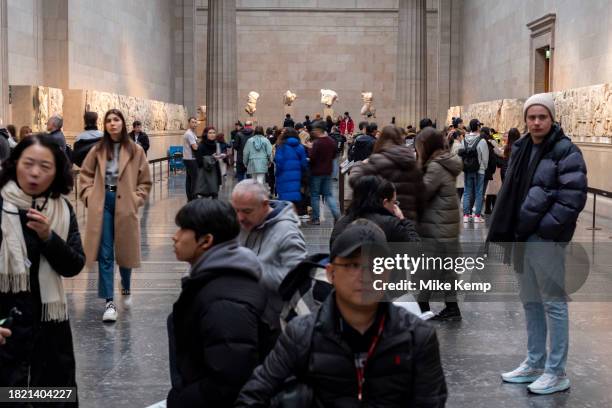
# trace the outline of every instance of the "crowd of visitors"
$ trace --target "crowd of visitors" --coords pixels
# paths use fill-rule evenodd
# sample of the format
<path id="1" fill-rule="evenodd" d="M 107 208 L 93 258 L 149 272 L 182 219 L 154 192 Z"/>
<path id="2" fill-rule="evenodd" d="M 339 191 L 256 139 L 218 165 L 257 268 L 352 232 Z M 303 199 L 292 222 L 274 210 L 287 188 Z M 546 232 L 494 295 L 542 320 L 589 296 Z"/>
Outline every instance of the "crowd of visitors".
<path id="1" fill-rule="evenodd" d="M 389 243 L 419 243 L 429 245 L 440 255 L 456 252 L 462 225 L 488 223 L 487 244 L 502 244 L 518 273 L 528 337 L 526 358 L 512 371 L 500 375 L 504 382 L 525 383 L 533 394 L 548 394 L 568 389 L 571 383 L 565 371 L 569 341 L 569 313 L 563 289 L 565 244 L 572 240 L 577 218 L 586 201 L 586 166 L 580 152 L 555 121 L 555 106 L 549 93 L 530 97 L 524 105 L 525 135 L 513 128 L 502 135 L 473 118 L 466 130 L 460 117 L 442 132 L 424 117 L 417 131 L 362 121 L 356 129 L 350 114 L 297 122 L 287 114 L 282 127 L 265 129 L 249 121 L 237 122 L 228 139 L 209 124 L 198 138 L 196 118 L 190 118 L 183 139 L 186 203 L 175 216 L 177 230 L 172 239 L 177 260 L 190 264 L 167 322 L 171 387 L 167 397 L 167 407 L 198 407 L 333 406 L 444 407 L 448 394 L 435 327 L 396 304 L 382 301 L 382 295 L 372 289 L 373 273 L 366 262 L 370 249 L 390 253 Z M 98 296 L 105 301 L 102 321 L 111 323 L 119 319 L 114 287 L 115 263 L 119 269 L 122 303 L 131 306 L 131 273 L 141 262 L 139 210 L 147 200 L 152 184 L 146 155 L 151 143 L 138 120 L 130 133 L 121 111 L 112 108 L 105 114 L 99 131 L 97 113 L 84 113 L 85 130 L 75 138 L 74 150 L 66 144 L 60 116 L 50 117 L 46 133 L 14 135 L 16 129 L 0 128 L 0 207 L 0 386 L 76 386 L 75 362 L 68 310 L 62 278 L 77 275 L 83 267 L 98 264 Z M 329 252 L 313 258 L 308 254 L 302 229 L 322 225 L 324 204 L 333 216 Z M 442 322 L 462 319 L 456 291 L 446 289 L 439 300 L 432 291 L 422 290 L 415 299 L 422 313 L 430 310 L 430 301 L 444 300 L 445 307 L 432 318 Z M 87 209 L 83 243 L 74 211 L 65 196 L 73 189 L 72 163 L 80 167 L 78 196 Z M 295 270 L 306 270 L 301 288 L 293 296 L 297 313 L 285 320 L 286 292 Z M 335 193 L 341 163 L 353 198 L 343 215 Z M 229 202 L 220 199 L 220 188 L 234 176 Z M 447 271 L 433 269 L 430 278 L 442 281 L 453 279 Z M 547 243 L 544 254 L 535 255 L 529 243 Z M 327 283 L 323 297 L 314 280 Z"/>

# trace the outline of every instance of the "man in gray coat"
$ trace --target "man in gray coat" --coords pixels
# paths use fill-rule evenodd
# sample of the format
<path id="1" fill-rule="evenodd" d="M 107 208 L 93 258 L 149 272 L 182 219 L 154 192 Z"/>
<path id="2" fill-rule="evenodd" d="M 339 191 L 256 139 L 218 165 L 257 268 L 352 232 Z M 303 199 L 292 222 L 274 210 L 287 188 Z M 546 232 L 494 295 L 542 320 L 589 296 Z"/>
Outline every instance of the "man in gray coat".
<path id="1" fill-rule="evenodd" d="M 306 244 L 302 233 L 299 228 L 299 220 L 290 202 L 269 200 L 266 187 L 252 179 L 246 179 L 237 184 L 233 190 L 231 200 L 241 226 L 241 232 L 238 238 L 241 244 L 255 252 L 263 266 L 263 274 L 260 282 L 266 293 L 268 300 L 263 318 L 270 328 L 270 349 L 273 345 L 280 331 L 280 315 L 283 303 L 278 290 L 285 276 L 307 256 Z"/>
<path id="2" fill-rule="evenodd" d="M 60 147 L 62 151 L 66 152 L 66 142 L 65 137 L 62 131 L 63 124 L 63 120 L 62 116 L 58 114 L 54 114 L 48 119 L 47 124 L 47 130 L 48 134 L 55 143 Z"/>

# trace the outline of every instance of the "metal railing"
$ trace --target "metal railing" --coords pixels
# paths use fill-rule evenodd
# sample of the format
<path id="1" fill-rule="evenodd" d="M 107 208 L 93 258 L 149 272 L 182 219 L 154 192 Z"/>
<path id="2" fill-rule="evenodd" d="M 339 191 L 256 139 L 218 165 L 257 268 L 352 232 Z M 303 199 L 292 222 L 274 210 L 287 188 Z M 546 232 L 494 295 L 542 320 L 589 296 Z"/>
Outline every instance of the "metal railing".
<path id="1" fill-rule="evenodd" d="M 163 162 L 167 162 L 167 175 L 169 178 L 170 172 L 170 160 L 180 158 L 183 156 L 176 156 L 172 157 L 168 156 L 154 159 L 148 161 L 149 165 L 152 165 L 152 182 L 156 184 L 156 165 L 159 165 L 159 178 L 160 186 L 163 181 Z M 75 208 L 77 208 L 79 203 L 78 194 L 78 183 L 79 179 L 80 169 L 73 169 L 74 187 L 74 192 Z"/>
<path id="2" fill-rule="evenodd" d="M 592 226 L 586 229 L 594 231 L 598 230 L 602 230 L 601 229 L 600 227 L 596 227 L 596 199 L 597 195 L 600 195 L 604 197 L 612 197 L 612 192 L 607 191 L 589 187 L 590 188 L 587 188 L 588 193 L 592 193 L 593 195 L 592 221 Z"/>

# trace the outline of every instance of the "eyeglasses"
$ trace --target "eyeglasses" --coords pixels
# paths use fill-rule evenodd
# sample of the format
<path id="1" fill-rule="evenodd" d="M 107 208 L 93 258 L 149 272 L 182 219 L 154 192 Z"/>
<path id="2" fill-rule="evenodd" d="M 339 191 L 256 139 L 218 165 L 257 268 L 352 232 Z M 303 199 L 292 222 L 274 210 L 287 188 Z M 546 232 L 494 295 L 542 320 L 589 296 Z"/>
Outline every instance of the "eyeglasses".
<path id="1" fill-rule="evenodd" d="M 361 263 L 332 263 L 332 265 L 349 270 L 355 271 L 359 270 L 363 271 L 367 271 L 369 269 L 368 266 Z"/>

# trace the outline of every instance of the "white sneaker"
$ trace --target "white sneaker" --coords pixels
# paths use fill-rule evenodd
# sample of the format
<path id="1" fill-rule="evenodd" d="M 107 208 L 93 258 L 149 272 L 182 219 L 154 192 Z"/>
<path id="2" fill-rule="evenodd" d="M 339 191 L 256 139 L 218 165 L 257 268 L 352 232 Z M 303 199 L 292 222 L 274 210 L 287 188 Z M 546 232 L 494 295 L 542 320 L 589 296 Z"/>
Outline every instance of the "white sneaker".
<path id="1" fill-rule="evenodd" d="M 557 375 L 549 373 L 545 373 L 527 387 L 530 392 L 537 394 L 550 394 L 566 390 L 570 388 L 570 381 L 566 375 Z"/>
<path id="2" fill-rule="evenodd" d="M 464 215 L 463 218 L 463 222 L 465 223 L 469 223 L 470 221 L 470 217 L 468 215 Z"/>
<path id="3" fill-rule="evenodd" d="M 130 292 L 125 290 L 122 290 L 122 302 L 123 306 L 127 309 L 131 308 L 132 304 L 132 298 Z"/>
<path id="4" fill-rule="evenodd" d="M 117 309 L 114 303 L 111 301 L 112 302 L 107 302 L 105 307 L 105 311 L 103 315 L 103 322 L 114 322 L 117 320 L 118 312 L 117 314 Z"/>
<path id="5" fill-rule="evenodd" d="M 475 215 L 477 216 L 474 216 L 473 221 L 475 223 L 484 223 L 485 221 L 483 217 L 479 215 Z"/>
<path id="6" fill-rule="evenodd" d="M 530 383 L 536 381 L 543 373 L 543 369 L 536 369 L 531 367 L 523 362 L 519 367 L 512 371 L 501 374 L 503 381 L 511 383 Z"/>

